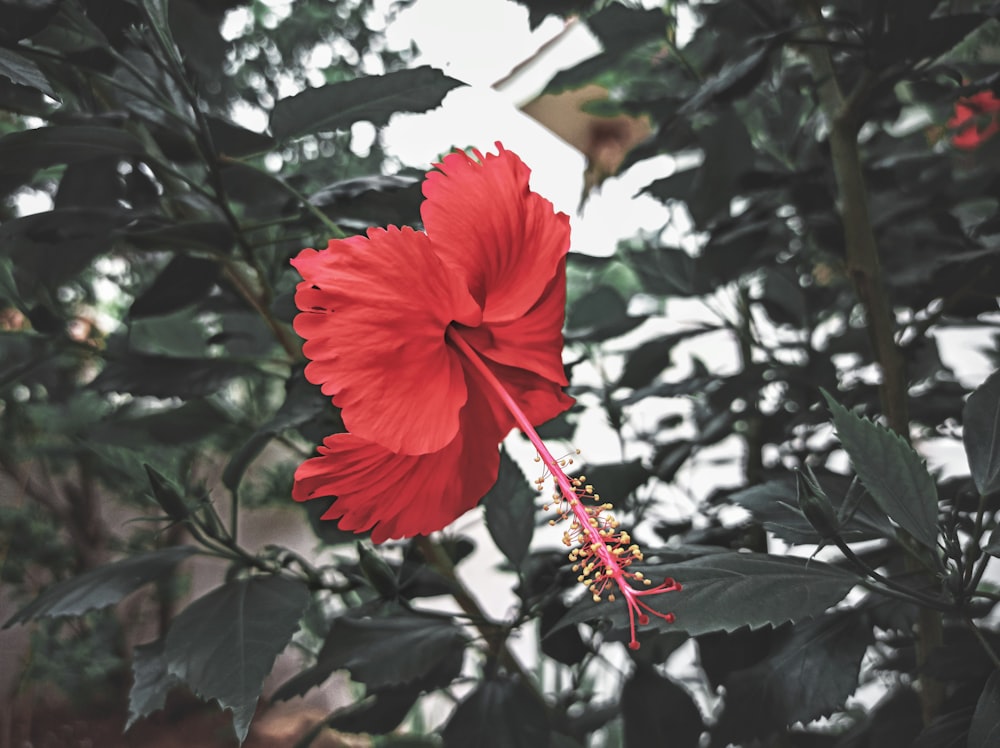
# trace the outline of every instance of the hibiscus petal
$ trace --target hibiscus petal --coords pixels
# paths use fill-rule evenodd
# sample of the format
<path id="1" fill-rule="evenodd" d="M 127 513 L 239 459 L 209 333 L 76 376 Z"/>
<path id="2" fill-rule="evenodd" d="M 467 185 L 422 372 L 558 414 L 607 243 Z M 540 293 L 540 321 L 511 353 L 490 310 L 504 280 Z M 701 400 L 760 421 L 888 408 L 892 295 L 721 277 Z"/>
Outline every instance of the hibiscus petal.
<path id="1" fill-rule="evenodd" d="M 522 369 L 561 387 L 568 384 L 561 356 L 563 345 L 562 329 L 564 324 L 566 297 L 565 260 L 561 260 L 556 274 L 534 307 L 521 317 L 508 322 L 485 324 L 473 329 L 459 328 L 459 334 L 481 355 L 494 362 Z M 537 386 L 542 389 L 546 384 L 539 382 Z"/>
<path id="2" fill-rule="evenodd" d="M 556 214 L 551 203 L 529 189 L 530 169 L 515 155 L 498 144 L 499 154 L 482 156 L 477 151 L 478 161 L 461 152 L 448 154 L 438 166 L 441 171 L 429 173 L 423 185 L 424 202 L 421 209 L 424 225 L 435 246 L 435 250 L 448 265 L 465 274 L 468 287 L 483 307 L 483 318 L 485 322 L 500 323 L 518 319 L 536 304 L 554 276 L 561 260 L 569 250 L 569 218 L 563 213 Z"/>
<path id="3" fill-rule="evenodd" d="M 309 361 L 304 374 L 341 408 L 344 423 L 354 436 L 380 445 L 392 453 L 423 454 L 436 451 L 453 441 L 459 426 L 459 412 L 468 396 L 459 358 L 444 343 L 445 330 L 453 320 L 465 325 L 478 325 L 482 312 L 460 278 L 448 271 L 434 254 L 426 235 L 408 228 L 370 229 L 367 236 L 331 241 L 326 251 L 303 250 L 292 262 L 305 280 L 297 288 L 296 303 L 301 312 L 294 320 L 295 330 L 307 341 L 302 349 Z"/>
<path id="4" fill-rule="evenodd" d="M 372 529 L 372 542 L 379 543 L 389 539 L 428 534 L 442 528 L 475 506 L 496 480 L 499 464 L 498 445 L 504 435 L 493 417 L 489 403 L 475 396 L 461 412 L 462 425 L 452 442 L 439 451 L 421 455 L 399 455 L 353 434 L 337 434 L 326 438 L 318 456 L 305 461 L 296 472 L 293 497 L 298 501 L 330 496 L 338 496 L 322 519 L 338 519 L 339 529 L 359 532 Z"/>

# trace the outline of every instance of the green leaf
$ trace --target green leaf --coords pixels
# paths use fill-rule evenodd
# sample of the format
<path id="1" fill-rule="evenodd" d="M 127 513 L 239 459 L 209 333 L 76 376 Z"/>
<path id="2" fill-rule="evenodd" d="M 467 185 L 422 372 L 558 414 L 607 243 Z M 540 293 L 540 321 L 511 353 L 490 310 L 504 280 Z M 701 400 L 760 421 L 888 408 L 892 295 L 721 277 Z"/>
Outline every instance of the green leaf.
<path id="1" fill-rule="evenodd" d="M 719 743 L 734 742 L 741 743 L 755 737 L 763 736 L 799 721 L 804 723 L 830 714 L 841 706 L 856 689 L 861 660 L 873 637 L 871 625 L 857 610 L 837 611 L 781 632 L 777 643 L 761 662 L 730 674 L 724 682 L 726 695 L 725 707 L 713 731 L 713 738 Z"/>
<path id="2" fill-rule="evenodd" d="M 255 370 L 243 363 L 221 359 L 174 357 L 151 355 L 133 354 L 128 356 L 110 361 L 90 385 L 96 391 L 102 393 L 116 392 L 165 398 L 178 397 L 184 399 L 212 394 L 234 378 L 248 374 Z"/>
<path id="3" fill-rule="evenodd" d="M 624 742 L 625 748 L 646 748 L 650 746 L 669 746 L 673 748 L 698 748 L 704 727 L 700 711 L 687 691 L 672 680 L 660 675 L 652 666 L 638 662 L 636 668 L 622 688 L 621 705 L 625 737 Z"/>
<path id="4" fill-rule="evenodd" d="M 823 389 L 823 394 L 831 410 L 838 436 L 859 478 L 880 508 L 915 539 L 927 548 L 936 552 L 938 496 L 935 483 L 923 460 L 902 437 L 844 408 Z"/>
<path id="5" fill-rule="evenodd" d="M 671 353 L 678 343 L 690 337 L 706 330 L 706 328 L 699 328 L 692 330 L 685 330 L 664 335 L 646 342 L 627 354 L 623 371 L 616 386 L 637 389 L 650 385 L 656 377 L 673 364 Z"/>
<path id="6" fill-rule="evenodd" d="M 987 495 L 1000 490 L 1000 371 L 995 371 L 968 397 L 963 410 L 963 440 L 972 476 L 981 495 Z"/>
<path id="7" fill-rule="evenodd" d="M 166 636 L 165 651 L 168 675 L 185 683 L 197 694 L 206 700 L 215 699 L 222 707 L 233 711 L 236 734 L 241 742 L 245 739 L 265 677 L 269 673 L 278 654 L 284 649 L 299 626 L 299 621 L 310 598 L 309 590 L 299 581 L 279 576 L 259 576 L 231 581 L 194 601 L 175 618 Z"/>
<path id="8" fill-rule="evenodd" d="M 167 662 L 164 655 L 165 641 L 161 639 L 151 643 L 134 647 L 132 667 L 134 679 L 129 695 L 129 716 L 125 728 L 126 732 L 138 720 L 164 707 L 167 695 L 172 688 L 179 684 L 178 680 L 167 672 Z"/>
<path id="9" fill-rule="evenodd" d="M 272 132 L 279 141 L 315 132 L 342 130 L 359 121 L 368 121 L 378 127 L 387 124 L 392 115 L 398 112 L 420 113 L 438 107 L 448 92 L 463 84 L 428 65 L 381 75 L 334 83 L 304 91 L 296 95 L 279 100 L 272 111 L 270 122 Z"/>
<path id="10" fill-rule="evenodd" d="M 487 528 L 494 542 L 515 569 L 520 569 L 528 551 L 535 526 L 537 492 L 533 491 L 522 471 L 503 449 L 501 456 L 498 478 L 494 485 L 482 500 Z"/>
<path id="11" fill-rule="evenodd" d="M 161 578 L 170 573 L 179 562 L 195 553 L 197 549 L 187 546 L 176 546 L 139 554 L 93 569 L 73 578 L 56 583 L 45 590 L 36 599 L 5 622 L 3 628 L 41 618 L 77 615 L 114 604 L 143 585 Z"/>
<path id="12" fill-rule="evenodd" d="M 670 624 L 655 617 L 650 617 L 650 625 L 660 629 L 684 631 L 693 636 L 714 631 L 733 631 L 744 626 L 755 628 L 803 620 L 820 614 L 843 598 L 857 582 L 856 577 L 827 564 L 794 557 L 783 557 L 754 553 L 724 553 L 701 556 L 674 564 L 653 566 L 642 569 L 648 579 L 655 583 L 665 577 L 672 577 L 683 585 L 683 590 L 643 599 L 655 609 L 675 614 L 675 623 Z M 618 630 L 627 627 L 627 613 L 624 603 L 595 603 L 585 596 L 553 629 L 551 635 L 568 625 L 599 619 L 610 619 Z"/>
<path id="13" fill-rule="evenodd" d="M 546 707 L 525 685 L 513 680 L 488 679 L 484 681 L 458 705 L 442 732 L 443 748 L 469 748 L 473 746 L 489 746 L 493 748 L 538 748 L 549 744 L 550 731 Z"/>
<path id="14" fill-rule="evenodd" d="M 1000 744 L 1000 670 L 994 670 L 988 679 L 978 700 L 969 730 L 968 741 L 968 748 L 989 748 Z"/>
<path id="15" fill-rule="evenodd" d="M 135 137 L 121 129 L 103 126 L 77 125 L 59 125 L 10 133 L 0 139 L 0 174 L 14 174 L 31 173 L 49 166 L 79 162 L 102 156 L 119 155 L 141 155 L 146 150 Z"/>
<path id="16" fill-rule="evenodd" d="M 628 314 L 626 301 L 616 289 L 606 285 L 599 285 L 574 302 L 567 313 L 565 338 L 570 341 L 598 342 L 622 335 L 636 327 L 647 319 L 646 315 L 632 316 Z"/>
<path id="17" fill-rule="evenodd" d="M 371 688 L 402 684 L 413 681 L 429 673 L 456 650 L 463 650 L 467 640 L 461 628 L 446 620 L 413 614 L 400 614 L 392 617 L 364 619 L 337 618 L 318 657 L 318 664 L 330 669 L 347 669 L 353 679 Z"/>
<path id="18" fill-rule="evenodd" d="M 179 254 L 173 258 L 159 273 L 150 285 L 135 300 L 129 309 L 128 315 L 133 318 L 167 314 L 178 310 L 205 297 L 214 285 L 219 273 L 219 264 L 213 261 Z"/>
<path id="19" fill-rule="evenodd" d="M 17 84 L 31 87 L 49 96 L 54 99 L 59 100 L 58 96 L 54 93 L 48 80 L 43 73 L 33 61 L 8 49 L 0 47 L 0 74 Z"/>

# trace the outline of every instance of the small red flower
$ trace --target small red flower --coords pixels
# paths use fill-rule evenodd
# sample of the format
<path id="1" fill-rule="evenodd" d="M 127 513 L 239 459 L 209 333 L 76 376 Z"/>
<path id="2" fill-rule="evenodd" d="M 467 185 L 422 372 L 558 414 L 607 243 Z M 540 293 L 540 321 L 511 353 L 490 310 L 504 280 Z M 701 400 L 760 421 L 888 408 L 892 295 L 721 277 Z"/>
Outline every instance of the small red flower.
<path id="1" fill-rule="evenodd" d="M 955 114 L 947 123 L 947 127 L 954 132 L 951 137 L 952 144 L 957 148 L 972 151 L 1000 130 L 1000 100 L 995 97 L 992 91 L 987 89 L 970 96 L 959 99 L 955 106 Z"/>
<path id="2" fill-rule="evenodd" d="M 569 218 L 528 188 L 529 170 L 516 155 L 499 146 L 498 155 L 451 153 L 426 177 L 421 213 L 426 233 L 407 228 L 370 229 L 366 236 L 330 241 L 325 250 L 304 249 L 292 262 L 304 279 L 297 288 L 295 330 L 305 339 L 306 377 L 334 399 L 349 432 L 326 438 L 318 456 L 304 462 L 296 472 L 293 497 L 300 501 L 323 496 L 338 496 L 323 518 L 338 519 L 340 528 L 357 531 L 372 529 L 373 542 L 435 532 L 477 504 L 495 481 L 499 464 L 498 445 L 515 424 L 511 414 L 453 341 L 455 335 L 467 343 L 516 399 L 534 425 L 554 417 L 574 402 L 560 390 L 566 383 L 561 358 L 565 295 L 565 258 L 569 245 Z"/>

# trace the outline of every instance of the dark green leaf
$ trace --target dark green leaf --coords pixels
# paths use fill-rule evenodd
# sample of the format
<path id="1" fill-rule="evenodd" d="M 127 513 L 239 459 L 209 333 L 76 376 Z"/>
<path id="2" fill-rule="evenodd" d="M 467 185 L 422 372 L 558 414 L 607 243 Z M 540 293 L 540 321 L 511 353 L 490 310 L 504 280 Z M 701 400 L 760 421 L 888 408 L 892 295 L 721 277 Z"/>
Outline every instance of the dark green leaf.
<path id="1" fill-rule="evenodd" d="M 639 276 L 645 291 L 651 294 L 663 296 L 689 296 L 703 292 L 696 275 L 696 260 L 684 249 L 673 247 L 659 247 L 640 251 L 628 252 L 627 257 L 629 265 Z M 659 199 L 666 201 L 670 196 L 665 188 L 681 187 L 677 183 L 667 184 L 673 177 L 655 182 L 645 189 Z M 688 172 L 682 172 L 685 176 L 675 175 L 677 179 L 688 180 L 687 185 L 691 185 L 695 176 L 695 169 Z M 692 192 L 683 189 L 682 194 L 676 195 L 677 199 L 686 199 Z"/>
<path id="2" fill-rule="evenodd" d="M 442 732 L 443 748 L 469 748 L 473 746 L 489 746 L 493 748 L 538 748 L 548 745 L 550 731 L 546 707 L 525 685 L 513 680 L 486 679 L 458 705 Z"/>
<path id="3" fill-rule="evenodd" d="M 646 316 L 632 316 L 628 314 L 626 301 L 616 289 L 606 285 L 599 285 L 572 304 L 567 314 L 566 327 L 566 339 L 571 341 L 598 342 L 621 335 L 635 328 L 645 320 Z"/>
<path id="4" fill-rule="evenodd" d="M 232 379 L 249 374 L 253 369 L 242 363 L 224 359 L 188 358 L 153 355 L 132 354 L 109 362 L 90 386 L 100 393 L 116 392 L 165 398 L 170 397 L 190 398 L 208 395 L 215 392 Z"/>
<path id="5" fill-rule="evenodd" d="M 281 140 L 312 133 L 346 129 L 357 121 L 368 121 L 377 126 L 382 126 L 388 123 L 390 117 L 397 112 L 424 112 L 438 107 L 448 92 L 462 83 L 429 66 L 420 67 L 329 84 L 277 101 L 272 112 L 270 123 L 274 136 Z"/>
<path id="6" fill-rule="evenodd" d="M 222 707 L 233 711 L 235 729 L 240 742 L 245 739 L 265 677 L 270 671 L 277 656 L 286 646 L 295 632 L 310 597 L 309 591 L 301 582 L 278 576 L 242 578 L 229 582 L 194 601 L 174 620 L 166 636 L 165 654 L 168 675 L 185 683 L 202 698 L 217 700 Z"/>
<path id="7" fill-rule="evenodd" d="M 207 123 L 215 147 L 219 154 L 231 158 L 244 158 L 248 156 L 268 151 L 275 146 L 274 138 L 268 135 L 250 130 L 218 117 L 207 116 Z"/>
<path id="8" fill-rule="evenodd" d="M 231 248 L 233 241 L 233 233 L 231 227 L 219 220 L 179 222 L 145 221 L 118 235 L 137 248 L 149 251 L 177 250 L 184 252 L 196 249 L 223 255 Z"/>
<path id="9" fill-rule="evenodd" d="M 104 126 L 76 125 L 58 125 L 10 133 L 0 139 L 0 173 L 32 173 L 40 169 L 57 164 L 69 164 L 102 156 L 143 154 L 145 149 L 135 137 L 121 129 Z"/>
<path id="10" fill-rule="evenodd" d="M 125 727 L 126 731 L 138 720 L 164 707 L 168 692 L 180 682 L 167 672 L 167 664 L 164 654 L 165 643 L 162 639 L 151 643 L 134 647 L 132 667 L 134 680 L 129 693 L 129 716 Z"/>
<path id="11" fill-rule="evenodd" d="M 681 108 L 677 114 L 687 115 L 704 109 L 713 103 L 731 101 L 747 95 L 760 81 L 767 69 L 772 45 L 768 43 L 756 49 L 738 62 L 726 66 L 715 76 L 703 83 L 695 95 L 690 98 Z"/>
<path id="12" fill-rule="evenodd" d="M 740 177 L 752 167 L 755 153 L 746 125 L 736 113 L 727 111 L 718 115 L 710 125 L 697 131 L 697 138 L 705 153 L 705 159 L 697 169 L 692 191 L 686 198 L 687 206 L 696 225 L 704 226 L 718 214 L 728 216 L 731 200 L 738 194 Z"/>
<path id="13" fill-rule="evenodd" d="M 672 365 L 671 353 L 676 344 L 703 330 L 688 330 L 667 334 L 646 342 L 627 354 L 622 374 L 616 386 L 636 389 L 647 386 L 663 371 Z"/>
<path id="14" fill-rule="evenodd" d="M 1000 370 L 990 375 L 969 397 L 963 409 L 963 440 L 972 476 L 981 495 L 987 495 L 1000 490 Z"/>
<path id="15" fill-rule="evenodd" d="M 0 227 L 0 247 L 14 259 L 15 276 L 23 293 L 29 295 L 39 283 L 51 290 L 72 278 L 86 268 L 96 256 L 108 250 L 110 238 L 115 230 L 131 218 L 125 209 L 63 208 L 20 217 L 3 223 Z"/>
<path id="16" fill-rule="evenodd" d="M 643 568 L 646 577 L 655 583 L 664 577 L 671 576 L 684 586 L 681 591 L 644 599 L 656 610 L 675 613 L 675 623 L 669 624 L 652 616 L 650 624 L 665 630 L 679 630 L 694 635 L 715 631 L 733 631 L 744 626 L 754 628 L 803 620 L 820 614 L 843 598 L 857 582 L 856 577 L 827 564 L 794 557 L 783 557 L 754 553 L 726 553 L 705 555 L 674 564 Z M 553 629 L 553 633 L 564 626 L 599 619 L 611 619 L 618 629 L 628 624 L 624 603 L 595 603 L 586 598 L 579 603 Z"/>
<path id="17" fill-rule="evenodd" d="M 19 623 L 25 623 L 38 618 L 77 615 L 114 604 L 143 585 L 161 578 L 170 573 L 179 562 L 195 553 L 196 549 L 186 546 L 177 546 L 138 554 L 97 568 L 50 586 L 33 601 L 5 622 L 4 628 Z"/>
<path id="18" fill-rule="evenodd" d="M 585 466 L 585 472 L 586 482 L 594 486 L 595 493 L 601 497 L 599 501 L 608 502 L 620 507 L 633 492 L 648 481 L 652 475 L 639 458 L 629 462 L 601 464 L 589 464 Z"/>
<path id="19" fill-rule="evenodd" d="M 486 525 L 494 542 L 515 569 L 520 569 L 529 548 L 535 524 L 536 504 L 535 500 L 538 494 L 532 489 L 520 468 L 504 450 L 501 454 L 501 460 L 497 481 L 482 500 L 485 510 Z"/>
<path id="20" fill-rule="evenodd" d="M 302 684 L 286 691 L 289 684 L 282 688 L 285 697 L 303 692 L 338 669 L 348 669 L 353 680 L 363 683 L 371 689 L 408 683 L 425 677 L 450 658 L 456 650 L 463 651 L 467 639 L 461 629 L 447 620 L 403 613 L 391 617 L 363 619 L 341 618 L 336 619 L 318 656 L 317 673 L 322 676 L 321 680 Z"/>
<path id="21" fill-rule="evenodd" d="M 981 13 L 955 13 L 933 18 L 908 19 L 908 12 L 897 14 L 897 22 L 891 26 L 888 33 L 881 36 L 872 52 L 874 65 L 885 67 L 906 60 L 917 60 L 939 56 L 950 50 L 972 32 L 989 19 L 988 15 Z"/>
<path id="22" fill-rule="evenodd" d="M 651 666 L 638 662 L 636 668 L 622 688 L 621 703 L 625 737 L 624 742 L 625 748 L 646 748 L 650 746 L 670 746 L 674 748 L 698 748 L 704 727 L 700 711 L 687 691 L 672 680 L 662 676 Z"/>
<path id="23" fill-rule="evenodd" d="M 166 314 L 176 311 L 206 296 L 215 283 L 219 273 L 219 264 L 213 261 L 184 255 L 176 255 L 158 274 L 151 285 L 144 290 L 134 301 L 129 310 L 129 315 L 134 318 Z"/>
<path id="24" fill-rule="evenodd" d="M 630 51 L 643 41 L 661 39 L 666 32 L 666 26 L 670 18 L 661 8 L 646 9 L 629 7 L 619 4 L 612 4 L 601 9 L 586 20 L 587 25 L 598 39 L 605 51 Z"/>
<path id="25" fill-rule="evenodd" d="M 855 690 L 862 656 L 873 639 L 871 625 L 856 610 L 834 612 L 783 631 L 767 656 L 754 666 L 734 672 L 725 680 L 726 698 L 725 708 L 712 733 L 718 743 L 739 742 L 766 735 L 795 722 L 806 723 L 837 710 Z"/>
<path id="26" fill-rule="evenodd" d="M 838 436 L 859 478 L 881 509 L 926 548 L 936 552 L 938 498 L 935 484 L 922 459 L 902 437 L 848 410 L 836 402 L 827 392 L 822 391 L 832 412 Z"/>
<path id="27" fill-rule="evenodd" d="M 968 748 L 989 748 L 1000 745 L 1000 670 L 994 670 L 988 679 L 978 700 L 969 730 L 968 743 Z"/>
<path id="28" fill-rule="evenodd" d="M 59 100 L 59 96 L 53 91 L 48 80 L 34 62 L 6 48 L 0 47 L 0 74 L 15 83 L 33 88 L 49 96 L 54 99 Z"/>

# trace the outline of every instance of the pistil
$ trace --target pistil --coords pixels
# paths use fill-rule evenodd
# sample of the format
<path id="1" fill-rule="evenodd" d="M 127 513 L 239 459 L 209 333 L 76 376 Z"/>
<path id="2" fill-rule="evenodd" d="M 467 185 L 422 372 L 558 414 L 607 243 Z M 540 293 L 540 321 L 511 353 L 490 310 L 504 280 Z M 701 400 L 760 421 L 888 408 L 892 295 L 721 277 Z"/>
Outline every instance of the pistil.
<path id="1" fill-rule="evenodd" d="M 657 612 L 640 598 L 651 595 L 682 590 L 681 585 L 669 578 L 655 587 L 639 571 L 629 571 L 629 565 L 643 558 L 640 547 L 632 542 L 628 533 L 618 529 L 618 521 L 608 513 L 613 505 L 601 502 L 593 487 L 585 483 L 585 477 L 570 478 L 564 473 L 565 461 L 553 457 L 518 404 L 474 349 L 468 345 L 456 329 L 449 327 L 446 334 L 448 339 L 468 360 L 502 400 L 520 429 L 534 446 L 547 473 L 535 482 L 542 491 L 546 480 L 550 476 L 558 490 L 552 496 L 560 518 L 570 522 L 569 530 L 564 533 L 563 542 L 572 548 L 569 555 L 580 582 L 587 586 L 595 602 L 605 599 L 615 601 L 615 593 L 608 590 L 617 589 L 626 602 L 630 627 L 629 648 L 634 650 L 640 647 L 636 637 L 636 623 L 647 625 L 651 614 L 668 622 L 674 622 L 674 614 Z"/>

